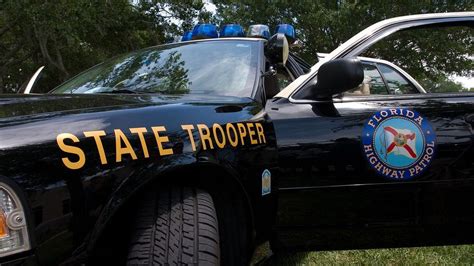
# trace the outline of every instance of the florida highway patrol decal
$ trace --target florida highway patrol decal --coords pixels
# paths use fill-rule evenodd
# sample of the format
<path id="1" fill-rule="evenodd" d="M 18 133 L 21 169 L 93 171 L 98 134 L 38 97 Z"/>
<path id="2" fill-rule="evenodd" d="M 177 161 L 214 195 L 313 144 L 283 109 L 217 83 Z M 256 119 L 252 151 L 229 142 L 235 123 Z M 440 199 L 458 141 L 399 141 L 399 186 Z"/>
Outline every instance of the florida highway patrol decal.
<path id="1" fill-rule="evenodd" d="M 376 113 L 365 123 L 362 138 L 363 149 L 367 159 L 372 168 L 376 170 L 379 174 L 388 178 L 398 180 L 405 180 L 413 178 L 420 175 L 430 164 L 434 156 L 436 144 L 436 135 L 428 120 L 415 111 L 402 108 L 381 110 Z"/>

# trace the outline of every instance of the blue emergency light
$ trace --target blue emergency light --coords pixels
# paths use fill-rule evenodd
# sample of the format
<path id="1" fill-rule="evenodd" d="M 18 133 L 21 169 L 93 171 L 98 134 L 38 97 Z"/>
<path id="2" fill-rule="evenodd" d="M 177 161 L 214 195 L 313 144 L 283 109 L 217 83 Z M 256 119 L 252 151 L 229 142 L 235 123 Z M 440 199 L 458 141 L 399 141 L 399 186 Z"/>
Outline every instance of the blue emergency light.
<path id="1" fill-rule="evenodd" d="M 222 25 L 220 32 L 220 37 L 241 37 L 245 36 L 243 28 L 238 24 L 227 24 L 223 26 Z"/>
<path id="2" fill-rule="evenodd" d="M 185 31 L 181 39 L 181 41 L 188 41 L 192 39 L 192 31 Z"/>
<path id="3" fill-rule="evenodd" d="M 249 28 L 247 35 L 249 37 L 255 37 L 269 39 L 270 37 L 270 30 L 268 26 L 266 25 L 261 24 L 257 24 L 255 25 L 251 25 Z"/>
<path id="4" fill-rule="evenodd" d="M 218 36 L 217 28 L 215 25 L 211 24 L 198 24 L 193 28 L 192 35 L 192 39 L 200 39 L 213 38 L 217 38 Z"/>
<path id="5" fill-rule="evenodd" d="M 296 34 L 295 30 L 293 26 L 289 24 L 278 24 L 276 28 L 276 33 L 283 33 L 286 37 L 288 39 L 289 43 L 293 43 L 296 39 Z"/>

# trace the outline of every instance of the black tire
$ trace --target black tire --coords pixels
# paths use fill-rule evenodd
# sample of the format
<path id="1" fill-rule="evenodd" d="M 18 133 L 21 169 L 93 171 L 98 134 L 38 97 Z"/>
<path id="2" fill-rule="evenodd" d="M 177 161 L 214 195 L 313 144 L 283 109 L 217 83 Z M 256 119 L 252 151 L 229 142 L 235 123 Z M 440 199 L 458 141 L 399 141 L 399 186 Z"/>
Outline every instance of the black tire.
<path id="1" fill-rule="evenodd" d="M 128 251 L 127 265 L 180 265 L 184 264 L 219 265 L 220 261 L 220 253 L 218 223 L 213 201 L 211 197 L 207 192 L 193 188 L 185 188 L 174 187 L 145 193 L 137 204 L 135 219 Z"/>

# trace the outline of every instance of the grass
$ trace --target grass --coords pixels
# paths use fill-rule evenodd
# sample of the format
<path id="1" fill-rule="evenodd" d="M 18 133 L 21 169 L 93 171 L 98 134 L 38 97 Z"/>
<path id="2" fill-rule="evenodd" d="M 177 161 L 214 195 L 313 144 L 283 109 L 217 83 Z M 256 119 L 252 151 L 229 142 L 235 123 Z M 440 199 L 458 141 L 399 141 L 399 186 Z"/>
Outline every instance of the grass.
<path id="1" fill-rule="evenodd" d="M 424 265 L 428 264 L 445 265 L 474 265 L 474 245 L 460 245 L 458 246 L 448 246 L 430 247 L 408 248 L 382 249 L 360 250 L 335 251 L 313 252 L 304 252 L 270 257 L 263 265 L 346 265 L 350 264 L 379 265 Z"/>

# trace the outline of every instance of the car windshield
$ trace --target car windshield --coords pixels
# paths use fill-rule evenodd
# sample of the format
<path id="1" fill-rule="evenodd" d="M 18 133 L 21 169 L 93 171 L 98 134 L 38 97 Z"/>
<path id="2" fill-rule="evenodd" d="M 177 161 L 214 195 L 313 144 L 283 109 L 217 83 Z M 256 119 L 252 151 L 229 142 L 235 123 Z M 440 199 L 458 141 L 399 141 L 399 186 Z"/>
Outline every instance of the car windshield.
<path id="1" fill-rule="evenodd" d="M 183 94 L 205 94 L 250 97 L 256 80 L 258 61 L 258 42 L 250 40 L 225 40 L 213 41 L 205 41 L 173 44 L 148 48 L 113 58 L 82 73 L 54 89 L 51 93 L 109 93 L 118 92 L 141 93 Z"/>

